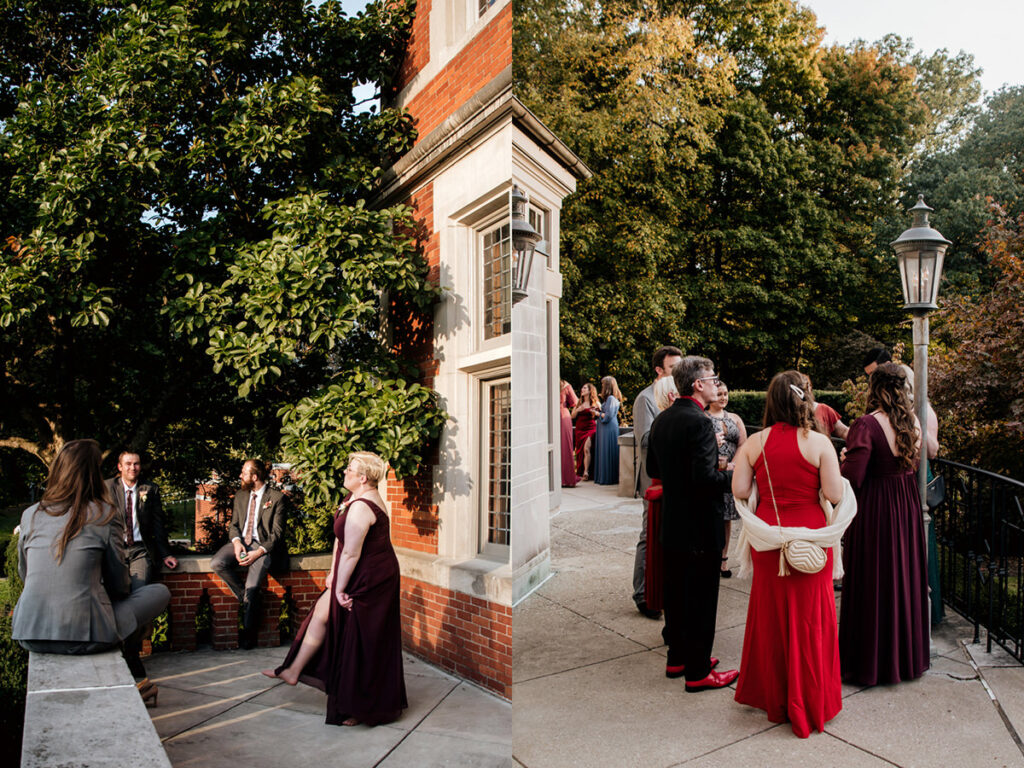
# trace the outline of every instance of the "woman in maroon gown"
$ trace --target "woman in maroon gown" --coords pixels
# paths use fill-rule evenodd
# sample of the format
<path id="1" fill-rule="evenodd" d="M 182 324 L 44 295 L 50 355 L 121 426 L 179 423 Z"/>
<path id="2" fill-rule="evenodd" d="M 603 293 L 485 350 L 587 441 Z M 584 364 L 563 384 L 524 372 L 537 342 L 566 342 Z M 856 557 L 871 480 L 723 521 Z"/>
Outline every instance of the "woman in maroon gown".
<path id="1" fill-rule="evenodd" d="M 825 723 L 842 709 L 839 649 L 832 581 L 832 550 L 828 548 L 826 567 L 813 575 L 792 569 L 788 575 L 779 576 L 779 550 L 752 551 L 753 576 L 735 701 L 765 710 L 771 723 L 790 721 L 794 734 L 805 739 L 813 729 L 823 732 Z M 802 376 L 794 370 L 775 375 L 768 389 L 764 419 L 765 429 L 749 438 L 736 454 L 732 488 L 735 498 L 749 499 L 756 475 L 759 503 L 755 514 L 770 525 L 822 528 L 827 524 L 819 499 L 819 490 L 834 504 L 842 497 L 842 483 L 837 457 L 829 439 L 816 431 L 812 403 L 802 389 Z"/>
<path id="2" fill-rule="evenodd" d="M 561 487 L 575 487 L 578 481 L 575 464 L 574 433 L 571 411 L 578 403 L 578 399 L 571 385 L 566 380 L 561 380 L 559 400 L 560 408 L 561 467 Z"/>
<path id="3" fill-rule="evenodd" d="M 345 473 L 345 487 L 352 492 L 334 521 L 335 543 L 332 568 L 327 578 L 326 588 L 303 623 L 281 667 L 262 672 L 292 685 L 300 681 L 327 692 L 327 724 L 341 725 L 376 724 L 394 721 L 407 704 L 402 661 L 400 618 L 400 578 L 398 561 L 390 541 L 389 521 L 376 486 L 386 473 L 386 463 L 373 453 L 353 453 Z"/>
<path id="4" fill-rule="evenodd" d="M 883 363 L 872 372 L 869 384 L 868 414 L 856 420 L 849 429 L 842 472 L 850 481 L 858 499 L 858 513 L 847 532 L 843 554 L 845 573 L 841 603 L 839 640 L 844 681 L 865 685 L 889 684 L 919 677 L 929 668 L 928 606 L 927 577 L 922 511 L 915 473 L 920 451 L 920 429 L 909 402 L 905 372 L 894 363 Z"/>
<path id="5" fill-rule="evenodd" d="M 596 417 L 601 411 L 601 403 L 596 389 L 593 384 L 588 382 L 583 384 L 581 388 L 579 401 L 571 413 L 575 421 L 575 447 L 576 471 L 582 480 L 590 480 L 592 473 L 593 447 L 593 440 L 596 433 Z"/>

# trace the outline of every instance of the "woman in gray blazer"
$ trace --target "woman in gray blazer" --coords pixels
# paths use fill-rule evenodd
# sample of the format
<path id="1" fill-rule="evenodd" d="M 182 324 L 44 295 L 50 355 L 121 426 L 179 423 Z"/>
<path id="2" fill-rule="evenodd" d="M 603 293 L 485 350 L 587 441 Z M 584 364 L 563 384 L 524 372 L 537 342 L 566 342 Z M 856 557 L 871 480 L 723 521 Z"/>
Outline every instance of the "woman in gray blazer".
<path id="1" fill-rule="evenodd" d="M 101 474 L 101 452 L 95 440 L 77 440 L 66 443 L 50 468 L 46 489 L 40 502 L 22 512 L 19 542 L 19 572 L 25 586 L 13 614 L 12 637 L 31 652 L 71 654 L 93 653 L 113 649 L 158 616 L 168 604 L 171 595 L 164 584 L 148 584 L 133 591 L 126 559 L 124 522 L 115 512 Z M 145 671 L 139 658 L 126 659 L 145 700 L 156 703 L 156 687 L 145 678 Z"/>

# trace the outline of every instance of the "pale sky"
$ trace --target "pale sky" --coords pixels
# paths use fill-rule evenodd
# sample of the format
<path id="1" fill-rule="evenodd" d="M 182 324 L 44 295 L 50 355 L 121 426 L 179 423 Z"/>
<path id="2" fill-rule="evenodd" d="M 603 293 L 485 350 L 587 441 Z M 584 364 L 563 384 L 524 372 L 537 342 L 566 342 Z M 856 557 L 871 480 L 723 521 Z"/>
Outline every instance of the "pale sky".
<path id="1" fill-rule="evenodd" d="M 858 38 L 873 42 L 890 33 L 912 39 L 915 48 L 928 54 L 945 47 L 953 56 L 961 50 L 973 55 L 976 65 L 983 69 L 981 80 L 984 91 L 991 93 L 1005 84 L 1024 85 L 1024 59 L 1021 55 L 1021 36 L 1024 31 L 1024 0 L 890 0 L 797 0 L 816 14 L 819 25 L 826 27 L 826 42 L 846 44 Z"/>

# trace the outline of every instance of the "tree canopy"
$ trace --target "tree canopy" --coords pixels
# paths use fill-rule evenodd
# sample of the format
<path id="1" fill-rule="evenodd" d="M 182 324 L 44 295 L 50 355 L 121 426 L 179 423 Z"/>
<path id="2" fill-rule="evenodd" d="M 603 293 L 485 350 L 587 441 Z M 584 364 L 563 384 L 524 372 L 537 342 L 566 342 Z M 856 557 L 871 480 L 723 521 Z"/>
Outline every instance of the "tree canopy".
<path id="1" fill-rule="evenodd" d="M 0 260 L 0 354 L 3 364 L 0 446 L 27 451 L 47 463 L 70 437 L 94 436 L 106 445 L 151 450 L 184 481 L 197 477 L 230 449 L 263 451 L 297 463 L 314 495 L 328 495 L 346 458 L 313 451 L 325 407 L 360 408 L 378 415 L 380 426 L 349 438 L 345 446 L 381 451 L 402 471 L 414 471 L 424 438 L 438 433 L 442 419 L 431 393 L 409 382 L 411 369 L 390 353 L 382 324 L 392 298 L 426 309 L 437 296 L 412 238 L 411 210 L 401 205 L 375 209 L 369 203 L 384 169 L 415 140 L 410 117 L 400 110 L 359 110 L 352 87 L 367 81 L 387 91 L 404 52 L 413 3 L 374 3 L 352 19 L 333 1 L 315 7 L 304 0 L 147 0 L 143 2 L 31 0 L 0 5 Z M 424 407 L 414 414 L 392 405 L 410 395 Z M 409 441 L 381 437 L 408 424 Z M 282 417 L 290 426 L 279 450 Z"/>
<path id="2" fill-rule="evenodd" d="M 627 0 L 601 3 L 523 0 L 516 16 L 516 91 L 595 171 L 563 208 L 561 254 L 566 286 L 561 310 L 563 373 L 570 378 L 593 378 L 604 370 L 618 377 L 623 390 L 636 392 L 650 377 L 648 355 L 663 342 L 711 356 L 733 386 L 762 386 L 774 370 L 803 364 L 822 387 L 840 382 L 845 374 L 831 365 L 852 332 L 889 333 L 899 324 L 899 279 L 888 243 L 905 225 L 888 232 L 878 222 L 899 215 L 901 195 L 914 158 L 954 143 L 971 119 L 970 105 L 978 90 L 970 56 L 920 55 L 898 38 L 826 48 L 814 14 L 791 0 L 757 0 L 747 3 Z"/>

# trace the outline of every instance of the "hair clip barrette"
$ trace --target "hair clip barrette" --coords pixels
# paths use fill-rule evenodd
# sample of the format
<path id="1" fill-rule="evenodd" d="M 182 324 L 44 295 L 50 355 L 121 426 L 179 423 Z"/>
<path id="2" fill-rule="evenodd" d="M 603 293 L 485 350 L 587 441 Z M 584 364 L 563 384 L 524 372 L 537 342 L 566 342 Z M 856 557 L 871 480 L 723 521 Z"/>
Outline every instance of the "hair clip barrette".
<path id="1" fill-rule="evenodd" d="M 805 400 L 805 394 L 804 390 L 794 384 L 789 384 L 791 389 L 801 400 Z"/>

